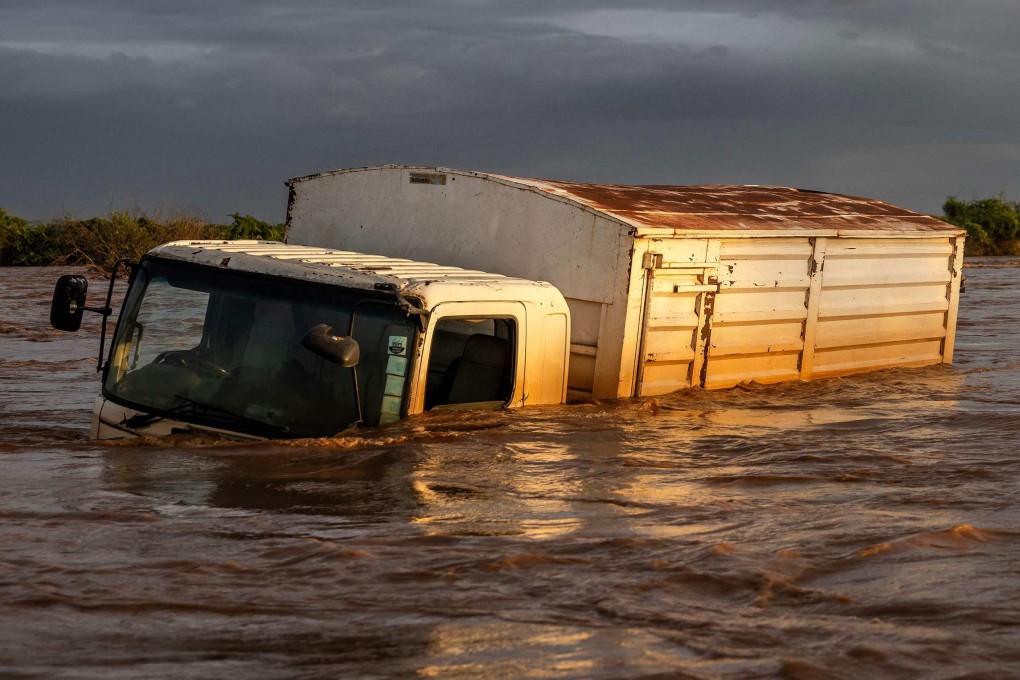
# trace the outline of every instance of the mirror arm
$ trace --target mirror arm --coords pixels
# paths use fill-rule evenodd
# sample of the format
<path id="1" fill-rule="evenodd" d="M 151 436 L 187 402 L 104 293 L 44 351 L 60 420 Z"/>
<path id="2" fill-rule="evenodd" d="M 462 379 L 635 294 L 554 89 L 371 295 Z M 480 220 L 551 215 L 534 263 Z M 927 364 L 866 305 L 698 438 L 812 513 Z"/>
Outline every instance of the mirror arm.
<path id="1" fill-rule="evenodd" d="M 407 316 L 414 315 L 419 316 L 423 329 L 430 314 L 428 310 L 416 306 L 409 301 L 399 292 L 398 287 L 393 283 L 388 282 L 384 283 L 378 283 L 374 284 L 374 289 L 384 291 L 390 292 L 395 296 L 397 306 L 404 311 Z"/>
<path id="2" fill-rule="evenodd" d="M 92 307 L 84 306 L 80 308 L 84 311 L 98 313 L 104 316 L 108 316 L 112 314 L 112 308 L 108 306 L 104 307 L 98 307 L 94 308 Z"/>
<path id="3" fill-rule="evenodd" d="M 397 291 L 395 294 L 398 300 L 398 306 L 408 315 L 418 315 L 426 318 L 430 316 L 430 312 L 414 305 L 405 298 Z"/>

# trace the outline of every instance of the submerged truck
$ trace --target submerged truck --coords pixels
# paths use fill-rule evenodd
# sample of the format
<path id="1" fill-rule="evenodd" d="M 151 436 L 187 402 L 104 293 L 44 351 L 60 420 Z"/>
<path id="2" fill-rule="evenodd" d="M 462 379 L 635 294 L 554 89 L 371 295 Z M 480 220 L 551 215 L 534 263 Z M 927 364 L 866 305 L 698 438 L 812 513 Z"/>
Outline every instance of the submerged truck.
<path id="1" fill-rule="evenodd" d="M 210 432 L 226 435 L 261 438 L 327 437 L 355 427 L 381 425 L 425 410 L 559 404 L 565 397 L 570 313 L 560 293 L 550 284 L 410 260 L 261 241 L 182 241 L 160 245 L 131 266 L 131 280 L 106 362 L 101 349 L 102 391 L 94 406 L 92 432 L 94 438 Z M 84 277 L 69 275 L 59 279 L 51 312 L 53 326 L 75 331 L 81 322 L 87 287 Z"/>
<path id="2" fill-rule="evenodd" d="M 335 171 L 291 179 L 286 242 L 176 242 L 157 247 L 131 268 L 131 283 L 108 356 L 99 355 L 104 384 L 94 410 L 93 436 L 101 438 L 207 430 L 243 437 L 322 437 L 356 426 L 373 426 L 434 409 L 508 407 L 666 394 L 686 387 L 725 388 L 744 382 L 809 380 L 883 368 L 951 363 L 962 274 L 964 231 L 941 221 L 877 201 L 783 187 L 595 185 L 548 181 L 430 167 L 388 166 Z M 84 279 L 63 276 L 55 293 L 51 317 L 56 327 L 75 330 L 86 307 Z M 106 307 L 91 310 L 110 316 L 110 284 Z"/>

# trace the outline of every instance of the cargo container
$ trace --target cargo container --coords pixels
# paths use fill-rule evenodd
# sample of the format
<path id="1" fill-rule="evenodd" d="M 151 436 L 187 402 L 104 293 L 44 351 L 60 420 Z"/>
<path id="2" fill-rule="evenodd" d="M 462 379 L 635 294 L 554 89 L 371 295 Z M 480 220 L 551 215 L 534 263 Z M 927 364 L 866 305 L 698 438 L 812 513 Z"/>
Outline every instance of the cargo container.
<path id="1" fill-rule="evenodd" d="M 573 401 L 665 394 L 686 387 L 726 388 L 745 382 L 775 382 L 837 376 L 889 367 L 949 363 L 952 359 L 962 271 L 964 231 L 939 220 L 874 200 L 792 188 L 765 186 L 632 186 L 548 181 L 442 168 L 391 166 L 333 171 L 291 179 L 287 221 L 287 242 L 440 263 L 551 283 L 563 293 L 571 315 L 568 398 Z"/>

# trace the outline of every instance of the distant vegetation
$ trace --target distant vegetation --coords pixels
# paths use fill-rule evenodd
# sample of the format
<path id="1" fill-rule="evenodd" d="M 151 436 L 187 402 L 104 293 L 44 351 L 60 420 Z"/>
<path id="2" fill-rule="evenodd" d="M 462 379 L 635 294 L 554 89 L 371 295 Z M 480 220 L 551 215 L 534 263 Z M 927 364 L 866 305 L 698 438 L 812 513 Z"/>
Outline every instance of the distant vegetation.
<path id="1" fill-rule="evenodd" d="M 969 255 L 1020 255 L 1020 202 L 1008 201 L 1001 195 L 997 197 L 967 201 L 963 201 L 951 196 L 944 202 L 942 219 L 966 230 L 968 235 L 965 253 Z"/>
<path id="2" fill-rule="evenodd" d="M 188 239 L 250 239 L 283 240 L 284 225 L 265 222 L 248 215 L 233 214 L 230 224 L 209 223 L 200 218 L 185 215 L 155 216 L 126 212 L 114 212 L 105 217 L 95 217 L 85 220 L 64 216 L 48 222 L 31 222 L 9 214 L 0 207 L 0 266 L 35 265 L 83 265 L 101 271 L 109 271 L 117 260 L 124 257 L 136 260 L 153 247 L 169 241 Z"/>
<path id="3" fill-rule="evenodd" d="M 122 211 L 82 220 L 66 215 L 47 222 L 31 222 L 9 214 L 0 207 L 0 266 L 84 265 L 99 271 L 109 271 L 116 260 L 124 257 L 137 259 L 154 246 L 173 240 L 194 239 L 250 239 L 283 240 L 284 225 L 265 222 L 248 215 L 233 214 L 229 224 L 217 224 L 189 215 L 151 216 L 135 212 Z M 965 201 L 950 196 L 944 204 L 942 219 L 968 231 L 966 255 L 1020 255 L 1020 203 L 998 197 Z"/>

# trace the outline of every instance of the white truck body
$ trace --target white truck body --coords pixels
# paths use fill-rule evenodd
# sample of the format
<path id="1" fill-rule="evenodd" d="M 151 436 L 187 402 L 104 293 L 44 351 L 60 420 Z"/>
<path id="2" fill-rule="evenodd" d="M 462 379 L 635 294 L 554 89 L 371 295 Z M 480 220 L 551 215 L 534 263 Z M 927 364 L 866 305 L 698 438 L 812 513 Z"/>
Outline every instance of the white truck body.
<path id="1" fill-rule="evenodd" d="M 206 431 L 234 436 L 269 437 L 329 436 L 356 424 L 379 425 L 435 408 L 494 408 L 564 402 L 571 319 L 562 295 L 551 284 L 399 258 L 257 241 L 181 241 L 153 248 L 136 268 L 105 369 L 103 391 L 94 408 L 93 437 L 104 438 Z M 360 364 L 341 368 L 317 355 L 301 342 L 302 333 L 322 320 L 359 342 Z"/>
<path id="2" fill-rule="evenodd" d="M 291 179 L 287 242 L 440 262 L 552 283 L 565 296 L 571 317 L 568 398 L 575 401 L 663 394 L 691 386 L 722 388 L 745 382 L 774 382 L 836 376 L 894 366 L 914 366 L 951 362 L 961 281 L 964 231 L 938 220 L 877 201 L 777 187 L 643 187 L 565 183 L 428 167 L 388 166 L 335 171 Z"/>

